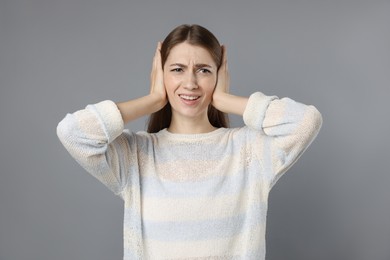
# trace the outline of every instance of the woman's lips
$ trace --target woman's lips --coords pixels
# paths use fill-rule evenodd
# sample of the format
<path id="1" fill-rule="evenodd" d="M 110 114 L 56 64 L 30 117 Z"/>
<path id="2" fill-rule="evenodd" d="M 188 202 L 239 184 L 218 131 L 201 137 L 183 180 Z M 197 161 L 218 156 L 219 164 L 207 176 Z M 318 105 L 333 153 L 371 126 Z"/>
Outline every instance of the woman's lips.
<path id="1" fill-rule="evenodd" d="M 188 105 L 192 105 L 196 104 L 198 100 L 201 97 L 197 95 L 186 95 L 182 94 L 178 96 L 180 97 L 180 98 L 183 102 L 184 103 Z"/>
<path id="2" fill-rule="evenodd" d="M 183 95 L 178 95 L 183 99 L 188 100 L 192 101 L 190 100 L 195 100 L 199 98 L 201 96 L 191 95 L 185 95 L 181 94 Z"/>

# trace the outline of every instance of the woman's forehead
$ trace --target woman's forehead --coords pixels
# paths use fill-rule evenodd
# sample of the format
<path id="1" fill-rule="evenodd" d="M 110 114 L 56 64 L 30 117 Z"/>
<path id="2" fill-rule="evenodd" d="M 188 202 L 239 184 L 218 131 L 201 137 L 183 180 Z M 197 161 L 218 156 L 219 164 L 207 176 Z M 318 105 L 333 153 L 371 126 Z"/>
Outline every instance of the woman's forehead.
<path id="1" fill-rule="evenodd" d="M 169 54 L 167 58 L 167 65 L 171 65 L 168 63 L 181 63 L 185 64 L 192 63 L 198 64 L 200 63 L 212 65 L 216 65 L 213 59 L 208 50 L 200 46 L 194 45 L 192 45 L 186 42 L 185 42 L 178 44 L 171 49 Z"/>

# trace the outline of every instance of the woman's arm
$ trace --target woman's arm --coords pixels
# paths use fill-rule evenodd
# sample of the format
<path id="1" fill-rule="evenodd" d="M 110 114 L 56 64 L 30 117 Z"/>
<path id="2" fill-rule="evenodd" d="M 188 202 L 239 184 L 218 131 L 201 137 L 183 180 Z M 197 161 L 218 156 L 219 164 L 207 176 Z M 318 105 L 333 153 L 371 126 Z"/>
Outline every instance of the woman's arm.
<path id="1" fill-rule="evenodd" d="M 300 103 L 288 98 L 282 98 L 280 99 L 275 96 L 267 96 L 260 92 L 256 92 L 248 98 L 235 96 L 228 93 L 229 81 L 229 76 L 227 66 L 226 49 L 223 48 L 224 53 L 223 58 L 223 62 L 218 73 L 218 80 L 213 97 L 213 105 L 222 112 L 242 115 L 245 124 L 259 133 L 259 137 L 266 136 L 269 143 L 269 151 L 271 156 L 273 172 L 273 178 L 270 183 L 273 183 L 295 162 L 315 138 L 321 128 L 322 122 L 322 117 L 319 111 L 313 106 Z"/>
<path id="2" fill-rule="evenodd" d="M 129 168 L 132 161 L 128 154 L 136 154 L 134 145 L 130 146 L 125 140 L 126 138 L 122 134 L 124 128 L 122 119 L 119 111 L 114 102 L 107 100 L 95 104 L 86 106 L 86 108 L 66 115 L 59 123 L 57 127 L 57 135 L 63 145 L 72 157 L 88 172 L 104 184 L 115 193 L 119 195 L 127 183 Z"/>
<path id="3" fill-rule="evenodd" d="M 161 43 L 159 42 L 154 56 L 152 69 L 150 77 L 151 81 L 150 94 L 140 98 L 136 99 L 118 103 L 116 104 L 122 116 L 124 123 L 125 124 L 140 117 L 153 113 L 161 109 L 165 106 L 167 102 L 166 91 L 164 86 L 163 77 L 163 73 L 161 61 L 161 55 L 160 51 L 161 47 Z"/>
<path id="4" fill-rule="evenodd" d="M 133 100 L 116 104 L 112 101 L 108 100 L 95 104 L 86 106 L 86 108 L 67 115 L 57 126 L 57 135 L 64 146 L 75 160 L 85 169 L 91 174 L 103 183 L 115 193 L 120 194 L 126 185 L 130 178 L 135 178 L 136 174 L 130 173 L 137 170 L 137 156 L 136 135 L 131 133 L 123 134 L 124 124 L 143 115 L 155 112 L 166 104 L 166 96 L 162 78 L 161 62 L 160 55 L 160 43 L 156 50 L 153 63 L 153 68 L 151 74 L 151 90 L 149 95 Z M 136 180 L 133 185 L 137 184 Z"/>
<path id="5" fill-rule="evenodd" d="M 265 150 L 269 156 L 267 160 L 271 165 L 272 173 L 269 178 L 271 188 L 275 183 L 300 157 L 316 137 L 322 125 L 322 117 L 320 112 L 313 105 L 306 105 L 286 97 L 280 99 L 274 96 L 267 96 L 260 92 L 256 92 L 250 96 L 243 118 L 246 125 L 259 133 L 258 136 L 259 140 L 266 140 L 267 144 Z"/>

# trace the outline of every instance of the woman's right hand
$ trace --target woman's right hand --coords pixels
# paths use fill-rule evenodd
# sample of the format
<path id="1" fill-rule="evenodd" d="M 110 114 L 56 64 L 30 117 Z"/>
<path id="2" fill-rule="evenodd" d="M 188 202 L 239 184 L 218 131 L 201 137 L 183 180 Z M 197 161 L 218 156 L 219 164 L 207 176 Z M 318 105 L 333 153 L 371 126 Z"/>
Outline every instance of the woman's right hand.
<path id="1" fill-rule="evenodd" d="M 163 76 L 163 72 L 161 58 L 161 42 L 158 42 L 158 43 L 153 60 L 152 70 L 151 72 L 150 79 L 151 83 L 150 90 L 150 95 L 157 99 L 157 103 L 161 105 L 160 109 L 164 107 L 167 103 L 168 102 L 167 97 Z"/>
<path id="2" fill-rule="evenodd" d="M 151 83 L 150 88 L 150 94 L 139 98 L 117 103 L 118 109 L 120 110 L 123 120 L 125 124 L 140 117 L 151 114 L 160 110 L 166 105 L 168 101 L 164 83 L 162 66 L 161 59 L 161 43 L 159 42 L 154 56 L 152 70 L 150 76 Z"/>

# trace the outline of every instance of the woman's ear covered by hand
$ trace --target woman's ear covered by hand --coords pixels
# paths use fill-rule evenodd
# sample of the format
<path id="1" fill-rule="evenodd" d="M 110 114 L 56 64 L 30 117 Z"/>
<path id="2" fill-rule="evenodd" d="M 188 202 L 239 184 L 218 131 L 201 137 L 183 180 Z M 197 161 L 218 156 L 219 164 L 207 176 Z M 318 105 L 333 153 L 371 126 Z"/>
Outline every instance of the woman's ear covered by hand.
<path id="1" fill-rule="evenodd" d="M 150 89 L 150 95 L 156 96 L 161 103 L 162 105 L 163 108 L 167 102 L 167 99 L 166 92 L 164 84 L 163 73 L 161 57 L 161 42 L 158 42 L 158 43 L 153 60 L 152 69 L 150 77 L 151 84 Z"/>
<path id="2" fill-rule="evenodd" d="M 225 113 L 230 113 L 238 115 L 243 115 L 248 99 L 249 98 L 240 97 L 229 93 L 230 79 L 228 68 L 227 59 L 227 55 L 226 46 L 222 45 L 222 62 L 220 67 L 218 71 L 218 75 L 217 82 L 213 95 L 212 104 L 216 109 Z"/>
<path id="3" fill-rule="evenodd" d="M 216 87 L 214 93 L 214 95 L 217 95 L 221 93 L 227 93 L 229 92 L 230 78 L 228 69 L 227 58 L 226 46 L 222 45 L 222 62 L 220 67 L 218 71 L 218 74 Z"/>
<path id="4" fill-rule="evenodd" d="M 150 94 L 139 98 L 117 103 L 117 106 L 122 116 L 123 121 L 125 124 L 140 117 L 156 112 L 163 108 L 167 103 L 167 97 L 165 88 L 164 84 L 163 73 L 160 49 L 161 51 L 161 43 L 159 42 L 154 55 L 152 69 L 150 76 Z"/>
<path id="5" fill-rule="evenodd" d="M 222 62 L 220 67 L 218 71 L 217 80 L 216 86 L 213 95 L 213 104 L 214 106 L 218 106 L 218 104 L 216 104 L 225 94 L 229 93 L 230 76 L 229 75 L 227 60 L 227 56 L 226 47 L 225 45 L 221 45 L 222 51 Z"/>

